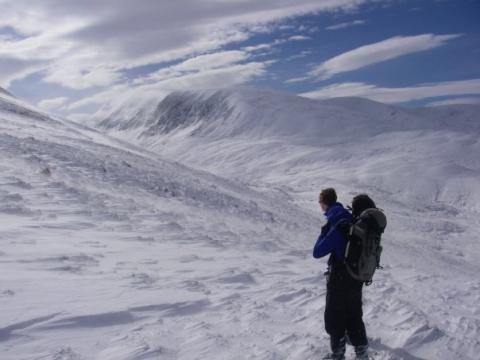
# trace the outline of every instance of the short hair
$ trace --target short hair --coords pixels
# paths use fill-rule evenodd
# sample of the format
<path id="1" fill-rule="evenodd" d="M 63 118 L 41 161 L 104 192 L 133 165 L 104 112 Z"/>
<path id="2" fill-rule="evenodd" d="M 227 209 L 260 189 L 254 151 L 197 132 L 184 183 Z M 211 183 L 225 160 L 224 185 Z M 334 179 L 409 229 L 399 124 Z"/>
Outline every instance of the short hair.
<path id="1" fill-rule="evenodd" d="M 353 198 L 352 203 L 352 212 L 354 216 L 357 216 L 361 214 L 364 210 L 371 208 L 376 208 L 376 205 L 374 201 L 366 194 L 358 194 Z"/>
<path id="2" fill-rule="evenodd" d="M 330 206 L 336 202 L 337 200 L 337 196 L 336 192 L 334 188 L 324 188 L 326 189 L 322 189 L 319 196 L 319 200 L 320 202 L 326 204 L 324 205 Z"/>

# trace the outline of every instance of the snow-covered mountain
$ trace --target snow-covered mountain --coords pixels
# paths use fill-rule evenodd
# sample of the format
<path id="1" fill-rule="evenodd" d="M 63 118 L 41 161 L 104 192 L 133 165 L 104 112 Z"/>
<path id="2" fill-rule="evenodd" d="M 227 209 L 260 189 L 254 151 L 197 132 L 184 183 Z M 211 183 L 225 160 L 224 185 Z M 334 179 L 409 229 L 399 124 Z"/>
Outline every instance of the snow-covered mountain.
<path id="1" fill-rule="evenodd" d="M 478 314 L 474 304 L 480 300 L 480 283 L 478 279 L 480 252 L 478 241 L 480 202 L 480 107 L 476 105 L 461 105 L 430 108 L 408 109 L 358 98 L 341 98 L 318 101 L 286 94 L 249 89 L 212 91 L 176 92 L 148 106 L 119 108 L 108 117 L 98 122 L 99 128 L 115 136 L 149 149 L 165 157 L 242 182 L 250 187 L 300 206 L 313 214 L 318 213 L 316 200 L 319 188 L 335 185 L 344 203 L 360 192 L 369 192 L 389 215 L 385 261 L 388 266 L 380 283 L 366 291 L 366 317 L 373 336 L 394 354 L 392 358 L 417 359 L 473 359 L 480 348 Z"/>
<path id="2" fill-rule="evenodd" d="M 443 106 L 410 110 L 361 98 L 336 98 L 325 100 L 314 100 L 288 94 L 263 90 L 245 89 L 241 90 L 213 90 L 174 92 L 156 103 L 151 101 L 137 108 L 130 106 L 120 107 L 99 123 L 99 127 L 109 130 L 113 129 L 130 131 L 141 128 L 140 136 L 156 136 L 173 132 L 180 129 L 190 128 L 190 135 L 206 137 L 210 139 L 239 136 L 259 138 L 263 139 L 268 136 L 288 136 L 289 140 L 310 141 L 316 144 L 328 143 L 332 138 L 349 137 L 353 135 L 376 135 L 388 131 L 429 129 L 433 130 L 450 129 L 454 127 L 479 131 L 478 116 L 479 105 L 461 105 Z"/>
<path id="3" fill-rule="evenodd" d="M 0 318 L 0 358 L 13 359 L 319 359 L 329 344 L 323 330 L 324 262 L 312 259 L 311 250 L 322 223 L 316 200 L 319 188 L 334 185 L 344 203 L 359 191 L 368 191 L 386 212 L 389 219 L 382 262 L 385 268 L 364 291 L 364 311 L 371 344 L 377 359 L 475 359 L 480 350 L 478 302 L 480 298 L 478 229 L 479 162 L 478 107 L 459 107 L 407 110 L 361 99 L 337 99 L 318 101 L 265 91 L 237 90 L 174 93 L 164 99 L 136 108 L 127 104 L 99 123 L 100 131 L 52 117 L 6 94 L 0 94 L 0 291 L 3 312 Z"/>
<path id="4" fill-rule="evenodd" d="M 10 97 L 10 94 L 4 89 L 0 87 L 0 94 L 5 95 L 9 95 Z"/>
<path id="5" fill-rule="evenodd" d="M 239 91 L 174 92 L 156 104 L 125 113 L 121 108 L 98 124 L 101 129 L 182 162 L 258 186 L 274 186 L 294 185 L 298 192 L 298 183 L 315 179 L 312 190 L 317 191 L 320 184 L 332 181 L 346 191 L 353 182 L 358 190 L 376 190 L 389 193 L 398 200 L 414 202 L 416 206 L 435 206 L 439 201 L 451 206 L 459 206 L 469 211 L 480 211 L 480 187 L 478 181 L 480 174 L 480 105 L 458 105 L 416 109 L 406 109 L 359 98 L 341 98 L 317 101 L 291 95 L 266 91 L 243 90 Z M 341 176 L 332 176 L 332 172 L 341 171 Z M 310 200 L 312 192 L 306 194 Z"/>
<path id="6" fill-rule="evenodd" d="M 312 282 L 318 275 L 310 262 L 300 274 L 294 271 L 310 252 L 311 241 L 317 220 L 301 209 L 288 203 L 278 204 L 276 199 L 237 183 L 163 159 L 153 153 L 105 136 L 98 132 L 61 119 L 54 118 L 3 94 L 0 98 L 0 219 L 0 299 L 3 311 L 0 320 L 0 358 L 5 359 L 192 359 L 203 353 L 214 359 L 226 359 L 231 353 L 270 351 L 269 339 L 255 350 L 249 348 L 252 340 L 278 319 L 273 315 L 282 309 L 260 305 L 278 297 L 298 297 L 316 303 L 321 289 L 303 290 L 293 295 L 292 281 Z M 287 320 L 301 314 L 293 309 L 284 315 Z M 315 324 L 315 319 L 303 323 L 302 333 Z M 309 354 L 312 350 L 305 346 L 298 349 L 299 354 Z M 311 345 L 320 338 L 311 334 L 306 337 Z M 284 279 L 289 271 L 294 278 Z"/>

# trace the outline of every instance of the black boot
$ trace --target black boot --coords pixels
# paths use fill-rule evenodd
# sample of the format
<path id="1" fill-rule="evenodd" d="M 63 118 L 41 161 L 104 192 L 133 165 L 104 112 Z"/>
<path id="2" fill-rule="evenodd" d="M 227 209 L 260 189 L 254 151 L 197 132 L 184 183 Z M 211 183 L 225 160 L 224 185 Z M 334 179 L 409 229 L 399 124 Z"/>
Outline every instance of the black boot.
<path id="1" fill-rule="evenodd" d="M 336 339 L 330 338 L 330 343 L 332 352 L 324 357 L 323 356 L 323 360 L 345 360 L 346 343 L 346 339 L 345 336 L 338 340 Z"/>
<path id="2" fill-rule="evenodd" d="M 355 348 L 356 360 L 369 360 L 370 358 L 368 354 L 368 344 L 366 345 L 355 346 Z"/>

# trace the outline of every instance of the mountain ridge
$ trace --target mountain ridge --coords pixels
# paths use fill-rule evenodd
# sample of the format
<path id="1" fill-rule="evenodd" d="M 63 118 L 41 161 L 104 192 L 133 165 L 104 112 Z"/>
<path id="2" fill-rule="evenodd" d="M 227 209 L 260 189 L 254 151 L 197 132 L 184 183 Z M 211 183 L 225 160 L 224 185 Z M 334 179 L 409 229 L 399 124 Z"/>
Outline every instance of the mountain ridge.
<path id="1" fill-rule="evenodd" d="M 464 113 L 476 113 L 480 106 L 445 106 L 441 108 L 431 108 L 409 109 L 361 98 L 349 97 L 315 100 L 289 94 L 269 91 L 241 89 L 243 90 L 232 90 L 176 91 L 171 93 L 150 108 L 140 108 L 132 117 L 130 108 L 128 114 L 122 114 L 122 107 L 97 123 L 98 128 L 108 131 L 112 130 L 125 131 L 135 129 L 136 136 L 151 136 L 168 133 L 191 126 L 192 136 L 204 136 L 219 137 L 243 135 L 251 137 L 272 136 L 304 136 L 322 138 L 323 134 L 341 129 L 348 136 L 359 135 L 374 135 L 381 132 L 447 128 L 454 125 L 462 131 L 461 122 L 467 131 L 480 131 L 480 123 L 465 118 Z M 455 118 L 463 117 L 460 122 L 447 114 L 455 111 Z M 429 116 L 430 113 L 435 113 L 437 117 Z"/>
<path id="2" fill-rule="evenodd" d="M 98 129 L 194 167 L 205 169 L 216 174 L 242 179 L 246 183 L 261 183 L 267 186 L 278 183 L 274 178 L 286 178 L 285 173 L 291 173 L 289 183 L 296 183 L 295 174 L 315 172 L 311 168 L 343 167 L 358 184 L 359 188 L 367 190 L 374 184 L 375 191 L 385 191 L 405 197 L 417 204 L 434 204 L 439 201 L 458 206 L 463 202 L 472 211 L 480 211 L 480 190 L 474 185 L 476 176 L 480 176 L 480 161 L 473 154 L 480 152 L 479 136 L 480 132 L 480 106 L 475 105 L 409 109 L 361 98 L 350 97 L 316 100 L 270 91 L 242 89 L 173 92 L 149 109 L 144 108 L 133 117 L 124 117 L 121 111 L 99 123 Z M 319 179 L 327 179 L 326 174 L 321 172 L 314 175 Z"/>
<path id="3" fill-rule="evenodd" d="M 11 93 L 4 89 L 5 88 L 0 87 L 0 94 L 6 95 L 12 97 L 14 97 Z"/>

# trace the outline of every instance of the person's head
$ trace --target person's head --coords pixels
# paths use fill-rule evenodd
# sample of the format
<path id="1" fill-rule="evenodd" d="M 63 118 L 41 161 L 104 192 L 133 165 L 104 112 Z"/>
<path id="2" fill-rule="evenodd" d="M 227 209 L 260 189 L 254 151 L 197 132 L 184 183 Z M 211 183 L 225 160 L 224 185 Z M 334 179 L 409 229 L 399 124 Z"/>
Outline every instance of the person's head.
<path id="1" fill-rule="evenodd" d="M 352 212 L 353 216 L 358 216 L 365 210 L 371 208 L 376 208 L 376 205 L 374 201 L 366 194 L 360 194 L 355 196 L 352 200 L 352 206 L 351 204 Z"/>
<path id="2" fill-rule="evenodd" d="M 319 203 L 321 207 L 324 212 L 328 210 L 329 207 L 337 201 L 337 196 L 336 192 L 334 188 L 326 188 L 322 190 L 321 191 L 319 195 Z"/>

